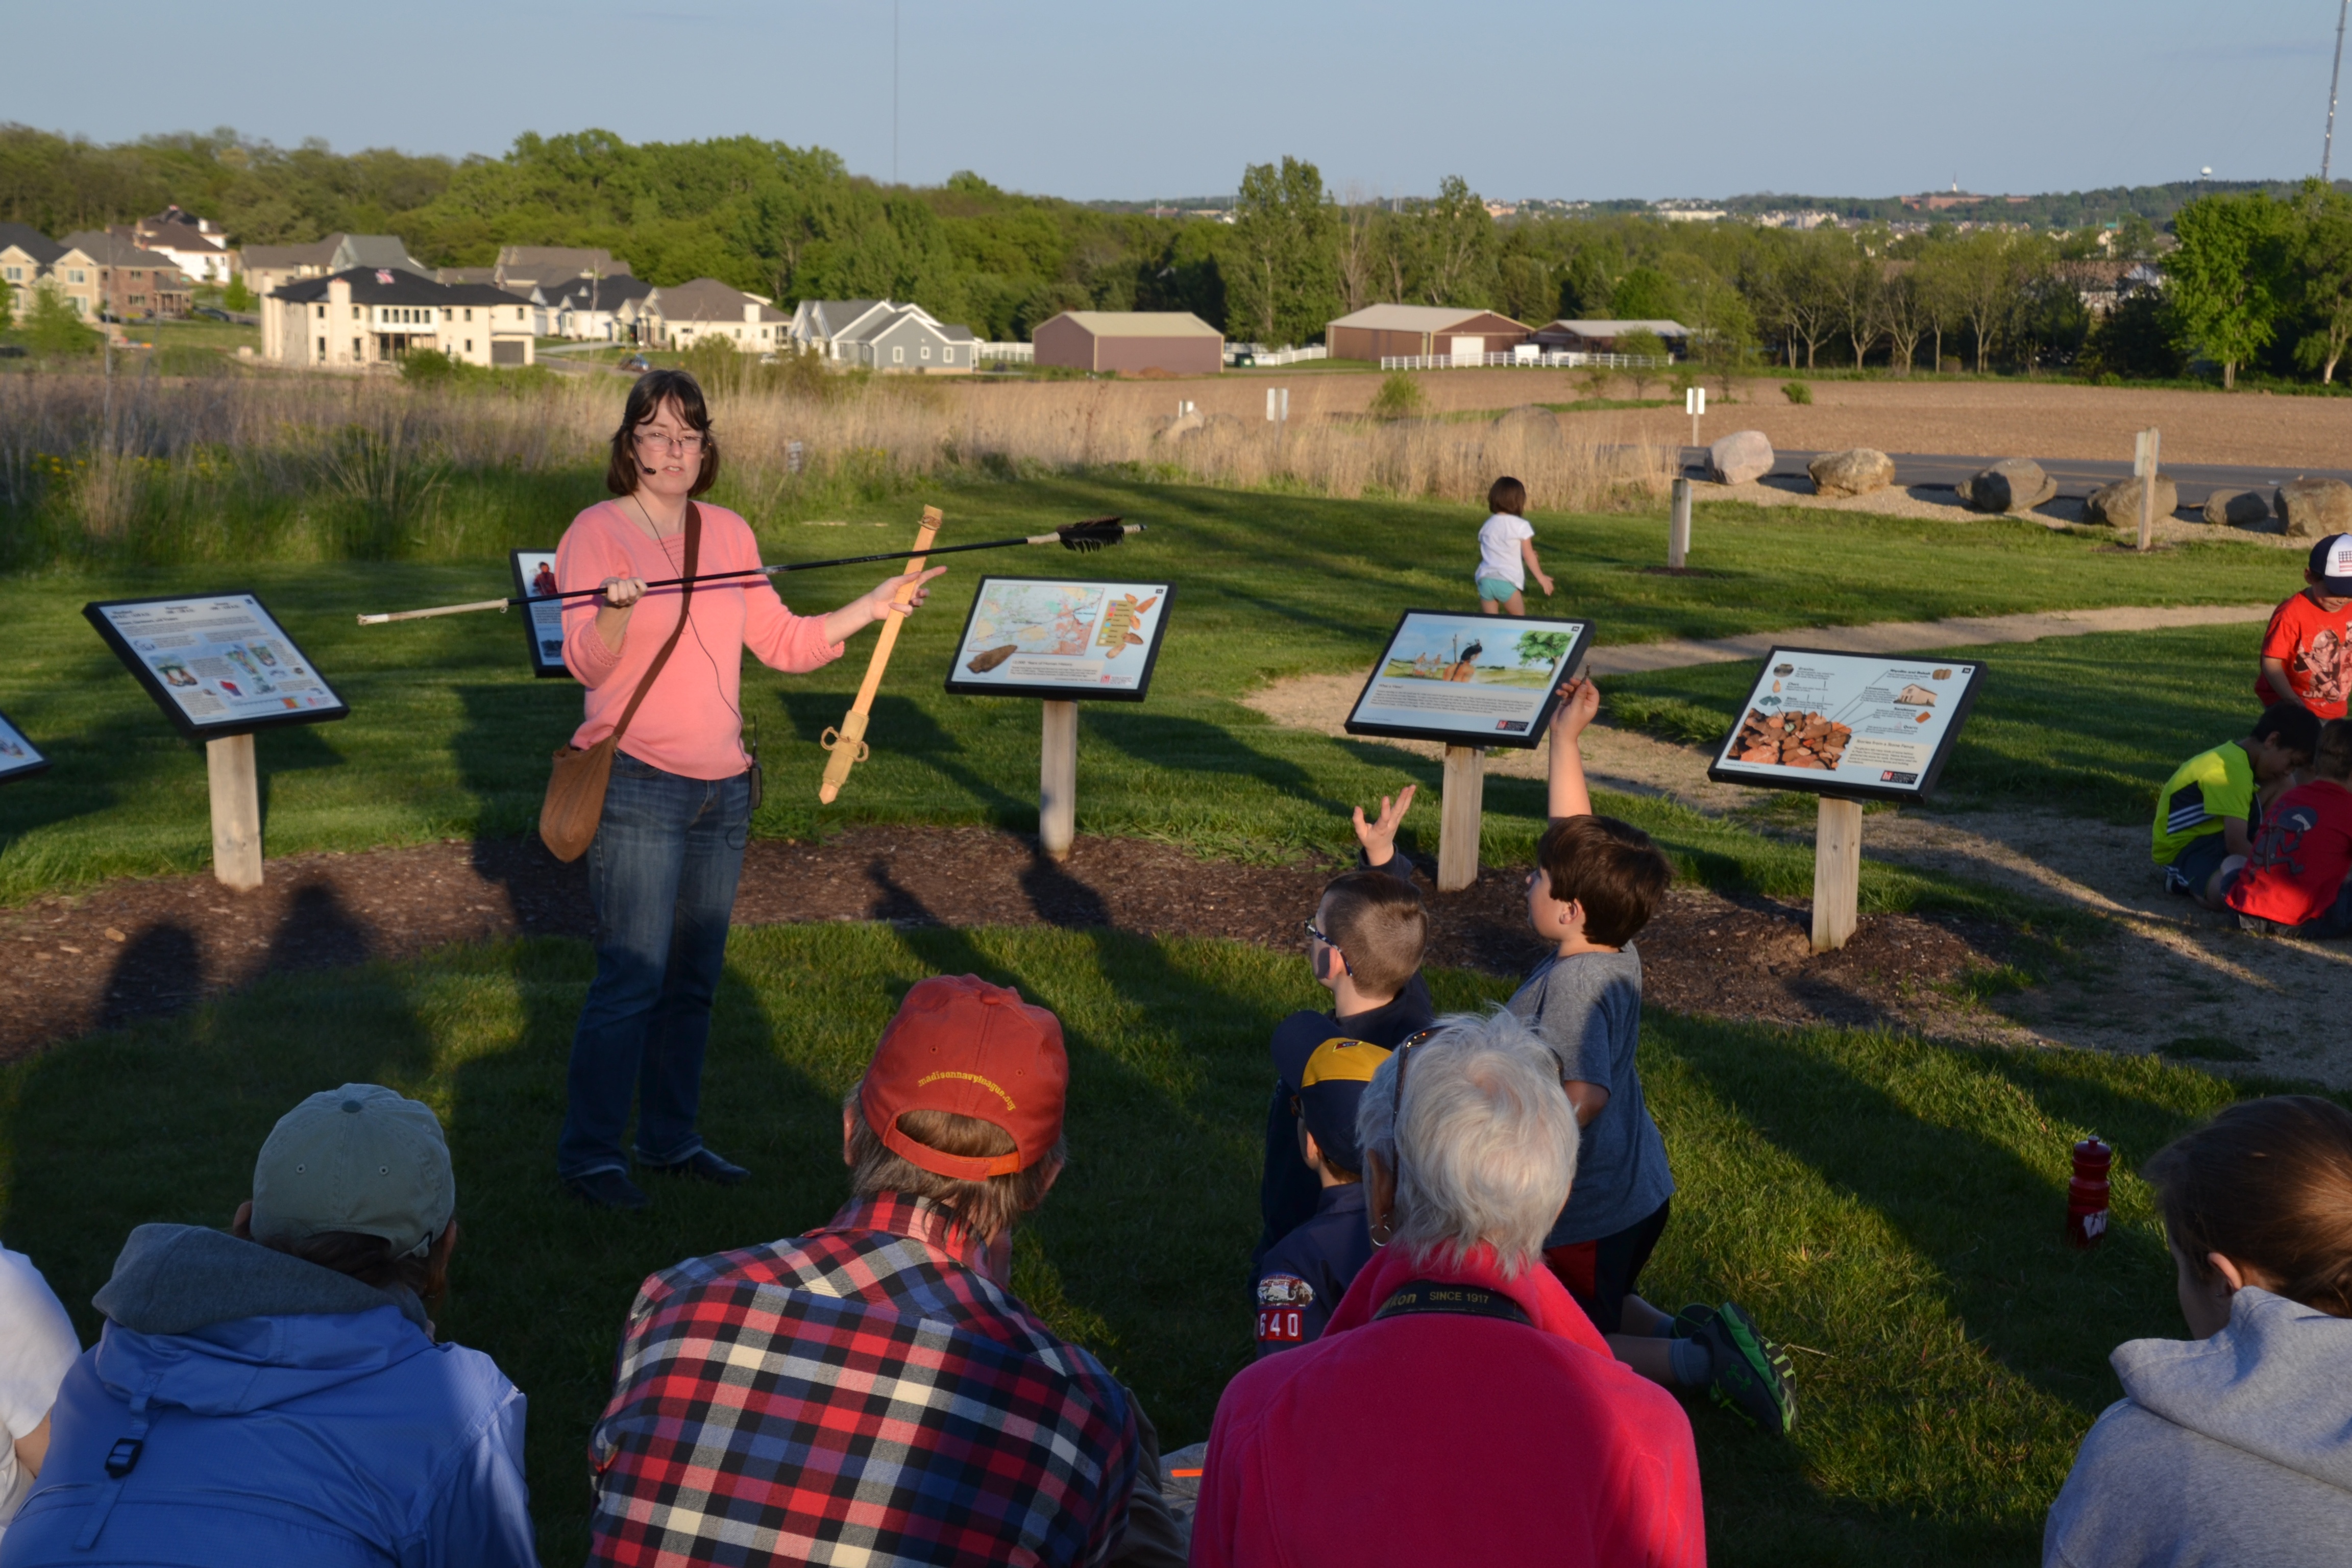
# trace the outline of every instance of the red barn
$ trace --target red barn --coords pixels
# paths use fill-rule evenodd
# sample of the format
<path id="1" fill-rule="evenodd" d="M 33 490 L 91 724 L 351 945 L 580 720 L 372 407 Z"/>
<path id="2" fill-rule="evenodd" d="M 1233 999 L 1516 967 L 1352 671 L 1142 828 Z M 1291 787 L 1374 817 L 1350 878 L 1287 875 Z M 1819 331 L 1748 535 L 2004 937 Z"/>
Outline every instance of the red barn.
<path id="1" fill-rule="evenodd" d="M 1066 311 L 1038 324 L 1032 333 L 1035 364 L 1066 366 L 1092 372 L 1155 370 L 1181 374 L 1215 374 L 1223 369 L 1223 341 L 1220 331 L 1189 312 Z"/>

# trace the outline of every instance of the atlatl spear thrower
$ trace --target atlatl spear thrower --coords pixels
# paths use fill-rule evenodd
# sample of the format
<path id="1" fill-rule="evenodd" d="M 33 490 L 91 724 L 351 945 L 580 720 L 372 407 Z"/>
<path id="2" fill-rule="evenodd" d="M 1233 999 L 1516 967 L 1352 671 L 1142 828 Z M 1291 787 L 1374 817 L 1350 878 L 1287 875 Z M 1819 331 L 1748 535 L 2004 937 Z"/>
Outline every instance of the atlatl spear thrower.
<path id="1" fill-rule="evenodd" d="M 647 589 L 717 583 L 759 575 L 762 576 L 967 552 L 1053 544 L 1082 553 L 1118 544 L 1129 535 L 1143 531 L 1146 525 L 1125 523 L 1119 516 L 1107 516 L 1066 525 L 1041 534 L 954 545 L 943 548 L 892 552 L 774 565 L 647 582 Z M 508 609 L 598 595 L 602 586 L 540 595 L 520 595 L 396 612 L 358 616 L 359 625 L 373 625 L 474 612 Z"/>

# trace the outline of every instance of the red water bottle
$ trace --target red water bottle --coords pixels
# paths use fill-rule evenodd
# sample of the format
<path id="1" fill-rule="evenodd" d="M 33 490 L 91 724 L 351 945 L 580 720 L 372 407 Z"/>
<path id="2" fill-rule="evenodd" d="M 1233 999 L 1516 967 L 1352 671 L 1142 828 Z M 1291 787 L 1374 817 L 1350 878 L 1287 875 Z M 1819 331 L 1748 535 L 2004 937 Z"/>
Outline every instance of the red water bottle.
<path id="1" fill-rule="evenodd" d="M 2112 1147 L 2095 1135 L 2073 1145 L 2073 1174 L 2069 1184 L 2065 1237 L 2071 1246 L 2081 1248 L 2096 1247 L 2107 1228 L 2110 1190 L 2108 1176 L 2113 1156 Z"/>

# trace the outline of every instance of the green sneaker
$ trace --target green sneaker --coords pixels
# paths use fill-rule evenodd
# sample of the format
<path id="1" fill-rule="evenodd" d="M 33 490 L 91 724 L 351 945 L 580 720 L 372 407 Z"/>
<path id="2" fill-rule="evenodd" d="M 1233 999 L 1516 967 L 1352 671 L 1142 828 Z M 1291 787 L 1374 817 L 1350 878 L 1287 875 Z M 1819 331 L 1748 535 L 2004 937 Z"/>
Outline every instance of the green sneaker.
<path id="1" fill-rule="evenodd" d="M 1781 1436 L 1792 1432 L 1797 1415 L 1791 1366 L 1785 1351 L 1763 1335 L 1750 1316 L 1735 1303 L 1727 1302 L 1706 1319 L 1696 1321 L 1693 1336 L 1707 1343 L 1715 1358 L 1715 1376 L 1710 1389 L 1717 1402 L 1734 1410 L 1757 1427 Z"/>
<path id="2" fill-rule="evenodd" d="M 1693 1303 L 1684 1307 L 1675 1314 L 1672 1323 L 1672 1338 L 1689 1339 L 1701 1337 L 1706 1326 L 1716 1321 L 1717 1314 L 1714 1309 L 1702 1303 Z"/>

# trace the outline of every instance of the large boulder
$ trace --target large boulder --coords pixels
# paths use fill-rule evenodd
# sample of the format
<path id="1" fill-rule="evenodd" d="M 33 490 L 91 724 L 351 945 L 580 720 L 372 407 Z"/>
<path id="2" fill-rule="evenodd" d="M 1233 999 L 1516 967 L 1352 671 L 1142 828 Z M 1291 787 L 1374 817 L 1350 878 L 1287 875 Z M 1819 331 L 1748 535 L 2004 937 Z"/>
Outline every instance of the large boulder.
<path id="1" fill-rule="evenodd" d="M 2084 522 L 2137 530 L 2140 517 L 2142 480 L 2136 475 L 2095 489 L 2085 501 Z M 2169 519 L 2179 508 L 2179 492 L 2174 479 L 2159 472 L 2154 483 L 2155 518 Z"/>
<path id="2" fill-rule="evenodd" d="M 2202 510 L 2203 521 L 2210 525 L 2248 528 L 2257 527 L 2268 521 L 2272 515 L 2270 504 L 2259 492 L 2247 490 L 2216 490 L 2210 494 Z"/>
<path id="3" fill-rule="evenodd" d="M 2339 479 L 2300 478 L 2278 488 L 2274 505 L 2288 537 L 2315 539 L 2338 532 L 2352 531 L 2352 485 Z"/>
<path id="4" fill-rule="evenodd" d="M 1563 444 L 1563 434 L 1559 415 L 1533 404 L 1509 409 L 1496 418 L 1490 427 L 1490 437 L 1499 437 L 1502 446 L 1515 439 L 1529 453 L 1549 452 Z"/>
<path id="5" fill-rule="evenodd" d="M 1864 447 L 1822 455 L 1807 466 L 1818 496 L 1843 498 L 1868 494 L 1893 485 L 1896 472 L 1892 458 L 1885 452 Z"/>
<path id="6" fill-rule="evenodd" d="M 1760 431 L 1746 430 L 1730 433 L 1716 440 L 1708 448 L 1707 477 L 1719 484 L 1735 485 L 1759 480 L 1771 471 L 1776 458 L 1769 438 Z"/>
<path id="7" fill-rule="evenodd" d="M 2012 458 L 1997 463 L 1956 487 L 1962 501 L 1973 509 L 1987 513 L 2014 513 L 2027 511 L 2044 503 L 2055 494 L 2056 487 L 2034 460 Z"/>

